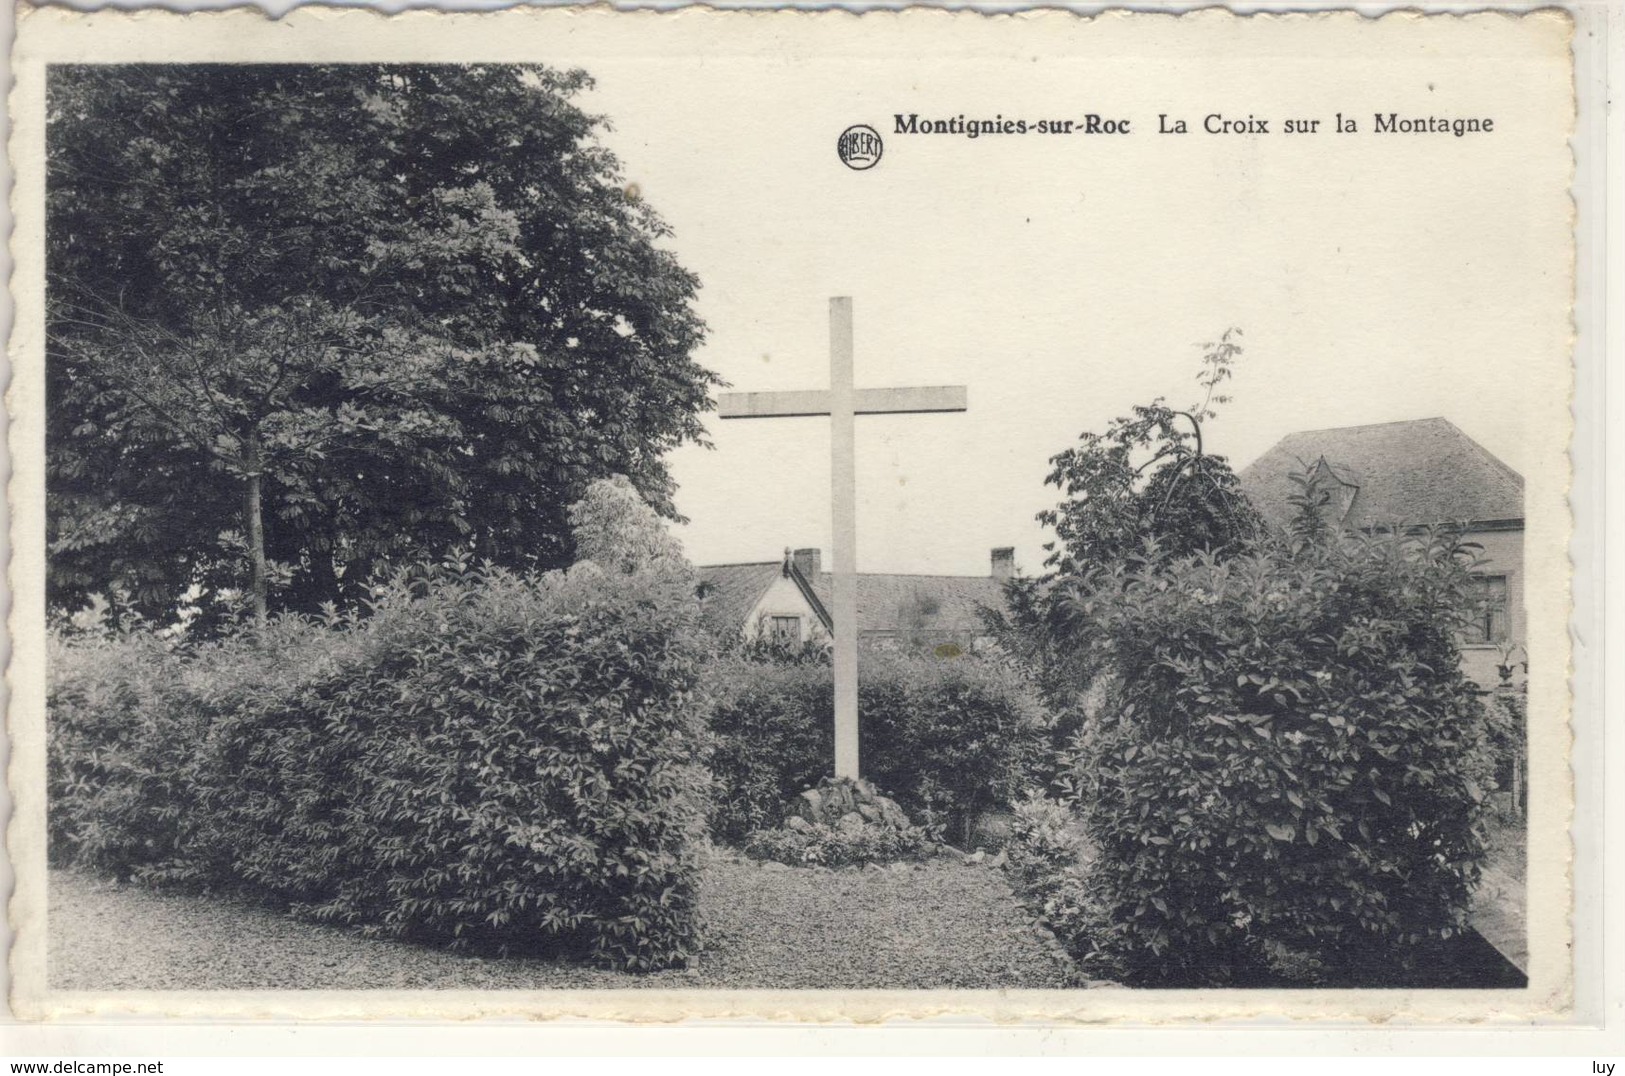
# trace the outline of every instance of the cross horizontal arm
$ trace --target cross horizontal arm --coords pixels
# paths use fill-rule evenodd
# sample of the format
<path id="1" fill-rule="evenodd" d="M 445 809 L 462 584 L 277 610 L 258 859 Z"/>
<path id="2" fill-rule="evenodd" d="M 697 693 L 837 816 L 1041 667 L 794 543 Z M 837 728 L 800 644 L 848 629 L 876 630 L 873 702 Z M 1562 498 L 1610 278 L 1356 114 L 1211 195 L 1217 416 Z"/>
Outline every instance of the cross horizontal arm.
<path id="1" fill-rule="evenodd" d="M 965 386 L 910 387 L 857 389 L 854 393 L 854 414 L 921 413 L 959 412 L 967 410 L 967 390 Z M 830 393 L 825 390 L 725 393 L 719 395 L 719 416 L 724 419 L 812 416 L 829 415 L 831 410 Z"/>

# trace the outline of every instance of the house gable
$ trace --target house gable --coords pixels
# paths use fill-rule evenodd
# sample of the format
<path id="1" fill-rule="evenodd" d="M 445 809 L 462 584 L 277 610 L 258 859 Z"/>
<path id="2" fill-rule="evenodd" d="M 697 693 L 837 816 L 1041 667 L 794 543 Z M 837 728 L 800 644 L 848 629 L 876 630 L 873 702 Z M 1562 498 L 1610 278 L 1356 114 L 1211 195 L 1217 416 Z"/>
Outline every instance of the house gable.
<path id="1" fill-rule="evenodd" d="M 831 621 L 828 613 L 805 578 L 786 556 L 784 560 L 708 566 L 698 569 L 700 580 L 697 593 L 701 603 L 703 623 L 717 634 L 757 638 L 764 625 L 771 627 L 772 617 L 796 617 L 801 619 L 800 638 L 805 641 L 829 635 Z"/>
<path id="2" fill-rule="evenodd" d="M 744 617 L 740 630 L 746 638 L 777 638 L 775 621 L 794 617 L 797 624 L 793 642 L 806 642 L 828 637 L 830 629 L 828 619 L 797 572 L 791 567 L 782 572 L 773 580 Z"/>

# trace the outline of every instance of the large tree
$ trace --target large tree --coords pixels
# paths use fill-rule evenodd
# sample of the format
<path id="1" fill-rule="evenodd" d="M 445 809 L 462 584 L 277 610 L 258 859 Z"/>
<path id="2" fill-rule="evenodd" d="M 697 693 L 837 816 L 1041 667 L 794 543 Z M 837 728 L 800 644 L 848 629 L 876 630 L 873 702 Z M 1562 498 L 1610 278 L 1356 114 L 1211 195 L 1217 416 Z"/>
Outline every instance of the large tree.
<path id="1" fill-rule="evenodd" d="M 673 514 L 665 451 L 704 436 L 699 416 L 717 379 L 690 358 L 705 331 L 692 306 L 697 282 L 661 244 L 669 229 L 625 181 L 597 135 L 604 122 L 574 103 L 588 76 L 533 66 L 57 66 L 50 71 L 47 192 L 50 601 L 63 607 L 100 591 L 123 592 L 145 614 L 163 614 L 189 586 L 241 589 L 256 608 L 307 608 L 353 596 L 376 567 L 462 545 L 499 563 L 554 565 L 570 556 L 567 508 L 594 478 L 621 472 L 663 513 Z"/>

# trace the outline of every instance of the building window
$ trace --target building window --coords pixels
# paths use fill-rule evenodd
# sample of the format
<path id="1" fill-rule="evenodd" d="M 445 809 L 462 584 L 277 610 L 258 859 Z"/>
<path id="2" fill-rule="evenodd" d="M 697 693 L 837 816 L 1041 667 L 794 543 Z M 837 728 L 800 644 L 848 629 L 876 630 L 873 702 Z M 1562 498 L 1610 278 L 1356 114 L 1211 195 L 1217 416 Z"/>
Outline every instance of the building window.
<path id="1" fill-rule="evenodd" d="M 1507 579 L 1506 575 L 1474 575 L 1473 580 L 1474 601 L 1470 613 L 1469 625 L 1463 641 L 1468 644 L 1494 644 L 1507 642 L 1510 636 Z"/>
<path id="2" fill-rule="evenodd" d="M 771 638 L 774 643 L 800 644 L 802 640 L 801 629 L 801 618 L 797 616 L 772 616 L 770 623 Z"/>

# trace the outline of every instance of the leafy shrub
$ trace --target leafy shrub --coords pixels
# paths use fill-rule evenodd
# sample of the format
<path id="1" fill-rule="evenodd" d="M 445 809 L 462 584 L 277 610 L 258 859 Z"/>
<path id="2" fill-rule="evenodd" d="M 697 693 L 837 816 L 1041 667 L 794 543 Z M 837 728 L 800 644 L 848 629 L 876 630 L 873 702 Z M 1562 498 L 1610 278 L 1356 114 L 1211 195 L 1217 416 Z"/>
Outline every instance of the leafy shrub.
<path id="1" fill-rule="evenodd" d="M 705 669 L 712 748 L 709 763 L 715 788 L 711 825 L 714 836 L 737 843 L 753 831 L 776 826 L 784 817 L 789 801 L 833 769 L 833 677 L 828 665 L 764 660 L 739 653 L 724 653 L 713 660 Z"/>
<path id="2" fill-rule="evenodd" d="M 601 559 L 537 577 L 460 561 L 401 575 L 375 588 L 371 616 L 318 626 L 295 621 L 175 658 L 164 667 L 179 696 L 131 709 L 197 715 L 184 732 L 142 747 L 182 777 L 175 802 L 188 804 L 166 842 L 124 857 L 136 877 L 230 888 L 290 906 L 298 914 L 382 934 L 452 943 L 586 950 L 599 960 L 639 970 L 681 964 L 696 948 L 697 841 L 703 836 L 702 730 L 693 697 L 702 653 L 686 564 L 655 536 L 641 533 L 660 524 L 625 483 L 597 482 L 576 514 L 579 546 Z M 118 799 L 87 801 L 63 781 L 71 860 L 98 867 L 113 860 L 83 839 L 82 817 L 101 814 Z M 71 683 L 58 695 L 84 710 L 102 697 Z M 54 762 L 66 773 L 84 773 L 85 759 L 65 748 Z"/>
<path id="3" fill-rule="evenodd" d="M 1241 329 L 1232 327 L 1204 345 L 1197 382 L 1203 394 L 1185 407 L 1172 406 L 1161 396 L 1109 421 L 1103 432 L 1083 431 L 1075 444 L 1051 457 L 1045 484 L 1059 490 L 1064 500 L 1036 517 L 1054 532 L 1044 564 L 1052 573 L 1039 579 L 1016 577 L 1005 583 L 1003 608 L 984 611 L 984 626 L 1001 650 L 1023 662 L 1057 717 L 1054 749 L 1067 743 L 1090 705 L 1077 694 L 1091 684 L 1086 658 L 1074 644 L 1066 598 L 1091 573 L 1107 570 L 1138 554 L 1149 538 L 1168 559 L 1208 552 L 1220 558 L 1251 552 L 1268 531 L 1264 520 L 1246 496 L 1226 458 L 1207 452 L 1204 430 L 1230 398 L 1224 390 L 1242 354 Z"/>
<path id="4" fill-rule="evenodd" d="M 1460 550 L 1450 534 L 1390 535 L 1302 538 L 1229 560 L 1140 558 L 1102 574 L 1075 596 L 1079 644 L 1107 680 L 1107 705 L 1081 732 L 1076 770 L 1083 817 L 1100 854 L 1092 873 L 1107 896 L 1112 932 L 1104 939 L 1134 981 L 1243 982 L 1308 955 L 1336 973 L 1376 949 L 1402 965 L 1417 946 L 1462 932 L 1483 849 L 1480 810 L 1489 776 L 1483 707 L 1460 671 L 1454 632 L 1471 596 Z"/>
<path id="5" fill-rule="evenodd" d="M 1022 891 L 1040 899 L 1046 897 L 1063 871 L 1076 865 L 1084 858 L 1087 842 L 1075 816 L 1062 802 L 1033 793 L 1013 807 L 1010 839 L 1005 846 L 1007 871 Z"/>
<path id="6" fill-rule="evenodd" d="M 300 618 L 283 618 L 259 633 L 200 645 L 187 644 L 184 634 L 150 630 L 137 621 L 115 631 L 102 616 L 74 617 L 71 624 L 57 624 L 50 634 L 48 657 L 48 830 L 51 863 L 81 866 L 123 878 L 148 877 L 163 863 L 172 869 L 192 840 L 200 807 L 196 771 L 212 729 L 226 716 L 256 700 L 278 697 L 333 660 L 340 637 Z"/>
<path id="7" fill-rule="evenodd" d="M 1021 899 L 1056 936 L 1086 974 L 1096 978 L 1116 978 L 1121 972 L 1113 947 L 1106 943 L 1114 932 L 1106 896 L 1092 871 L 1096 855 L 1073 810 L 1064 802 L 1034 794 L 1014 807 L 1010 840 L 1005 844 L 1006 872 Z"/>
<path id="8" fill-rule="evenodd" d="M 1490 702 L 1487 708 L 1489 746 L 1493 757 L 1495 786 L 1504 795 L 1498 799 L 1508 817 L 1520 817 L 1525 806 L 1527 790 L 1524 775 L 1527 753 L 1527 688 L 1505 686 L 1490 693 Z"/>
<path id="9" fill-rule="evenodd" d="M 924 827 L 848 818 L 835 823 L 811 822 L 792 816 L 783 827 L 756 831 L 745 840 L 745 853 L 755 858 L 771 860 L 795 866 L 816 865 L 835 866 L 891 862 L 929 855 L 937 846 Z"/>
<path id="10" fill-rule="evenodd" d="M 900 804 L 913 815 L 944 819 L 958 839 L 965 842 L 977 814 L 1010 803 L 1030 782 L 1030 774 L 1042 757 L 1050 718 L 1029 681 L 1010 664 L 970 657 L 951 659 L 905 655 L 866 655 L 860 662 L 861 755 L 865 774 L 895 794 Z"/>
<path id="11" fill-rule="evenodd" d="M 1048 717 L 1028 682 L 1012 667 L 970 657 L 943 659 L 927 655 L 870 653 L 861 656 L 859 673 L 860 751 L 864 775 L 892 792 L 910 814 L 948 817 L 963 828 L 976 813 L 1008 802 L 1026 783 L 1028 771 L 1042 752 Z M 712 768 L 718 790 L 712 829 L 721 839 L 738 840 L 751 831 L 777 825 L 791 800 L 833 769 L 832 672 L 824 663 L 780 663 L 731 654 L 718 658 L 706 672 L 711 694 Z"/>
<path id="12" fill-rule="evenodd" d="M 191 808 L 190 787 L 178 765 L 201 742 L 203 731 L 172 673 L 177 664 L 172 643 L 146 632 L 114 636 L 73 636 L 53 630 L 48 647 L 48 854 L 52 865 L 79 864 L 124 878 L 143 865 L 174 854 L 185 813 Z"/>

